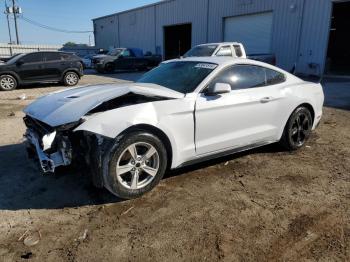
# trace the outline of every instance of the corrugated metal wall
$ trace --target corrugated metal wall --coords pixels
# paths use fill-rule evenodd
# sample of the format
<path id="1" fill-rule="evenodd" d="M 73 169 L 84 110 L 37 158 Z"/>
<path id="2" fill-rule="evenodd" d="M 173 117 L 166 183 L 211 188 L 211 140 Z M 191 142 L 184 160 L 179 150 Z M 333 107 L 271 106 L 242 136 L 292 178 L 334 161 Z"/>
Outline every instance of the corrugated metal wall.
<path id="1" fill-rule="evenodd" d="M 297 71 L 302 73 L 319 75 L 324 72 L 326 58 L 327 52 L 332 6 L 331 0 L 305 0 L 303 22 L 301 30 L 301 35 L 299 59 L 297 66 Z M 310 67 L 310 63 L 315 65 Z"/>
<path id="2" fill-rule="evenodd" d="M 302 13 L 303 0 L 262 0 L 258 1 L 248 0 L 235 1 L 229 0 L 210 0 L 209 33 L 209 42 L 222 41 L 223 39 L 223 25 L 224 17 L 228 17 L 241 15 L 258 13 L 272 11 L 273 13 L 272 48 L 272 52 L 276 54 L 278 65 L 285 69 L 291 69 L 296 61 L 298 44 L 298 38 Z M 295 9 L 289 8 L 293 4 L 295 5 Z"/>
<path id="3" fill-rule="evenodd" d="M 98 47 L 108 49 L 119 46 L 118 39 L 118 15 L 110 15 L 112 16 L 105 17 L 94 21 L 94 25 L 95 45 Z"/>
<path id="4" fill-rule="evenodd" d="M 164 26 L 174 25 L 179 24 L 192 23 L 192 46 L 203 43 L 207 42 L 207 37 L 206 33 L 207 25 L 207 8 L 208 0 L 176 0 L 157 5 L 156 10 L 156 28 L 157 44 L 163 51 L 163 30 Z"/>
<path id="5" fill-rule="evenodd" d="M 123 13 L 119 15 L 119 20 L 120 26 L 119 28 L 120 46 L 129 47 L 142 48 L 147 51 L 155 52 L 155 6 L 150 6 L 152 7 L 148 7 L 130 12 Z"/>
<path id="6" fill-rule="evenodd" d="M 296 64 L 299 72 L 306 73 L 318 73 L 323 72 L 328 40 L 329 22 L 331 11 L 331 0 L 167 0 L 156 4 L 94 20 L 96 46 L 106 48 L 117 46 L 138 47 L 148 51 L 163 53 L 163 34 L 164 26 L 188 23 L 192 23 L 192 46 L 203 43 L 223 41 L 223 22 L 225 17 L 273 11 L 272 51 L 276 54 L 278 65 L 288 71 Z M 320 68 L 316 70 L 308 68 L 310 63 L 318 64 Z"/>

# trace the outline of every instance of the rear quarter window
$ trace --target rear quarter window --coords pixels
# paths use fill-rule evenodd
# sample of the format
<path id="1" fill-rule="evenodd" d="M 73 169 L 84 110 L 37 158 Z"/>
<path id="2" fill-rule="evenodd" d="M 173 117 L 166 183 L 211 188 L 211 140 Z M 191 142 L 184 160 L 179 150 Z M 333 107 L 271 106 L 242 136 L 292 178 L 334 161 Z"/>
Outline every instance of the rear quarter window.
<path id="1" fill-rule="evenodd" d="M 266 68 L 266 85 L 274 85 L 282 83 L 286 81 L 286 76 L 284 74 L 271 69 Z"/>
<path id="2" fill-rule="evenodd" d="M 242 57 L 243 55 L 242 51 L 240 46 L 236 45 L 233 46 L 237 57 Z"/>
<path id="3" fill-rule="evenodd" d="M 54 61 L 61 60 L 61 58 L 60 53 L 50 52 L 46 53 L 43 54 L 44 60 L 45 61 Z"/>
<path id="4" fill-rule="evenodd" d="M 79 59 L 75 54 L 63 53 L 59 54 L 61 55 L 61 59 L 64 60 L 75 60 Z"/>

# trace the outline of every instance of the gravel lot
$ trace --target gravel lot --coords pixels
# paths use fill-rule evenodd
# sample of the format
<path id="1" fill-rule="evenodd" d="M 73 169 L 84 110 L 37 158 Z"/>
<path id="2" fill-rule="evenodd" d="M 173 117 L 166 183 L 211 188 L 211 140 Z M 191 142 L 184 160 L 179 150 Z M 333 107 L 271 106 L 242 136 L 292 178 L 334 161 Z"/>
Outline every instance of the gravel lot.
<path id="1" fill-rule="evenodd" d="M 0 95 L 0 261 L 20 261 L 24 259 L 35 261 L 235 261 L 350 261 L 350 111 L 326 107 L 321 125 L 312 136 L 306 147 L 298 152 L 288 153 L 273 145 L 170 172 L 155 190 L 139 199 L 121 202 L 106 191 L 93 188 L 85 174 L 70 170 L 54 176 L 41 176 L 36 166 L 27 159 L 21 140 L 24 129 L 21 110 L 33 99 L 45 93 L 63 88 L 58 85 L 34 85 Z M 107 83 L 132 80 L 138 77 L 140 73 L 129 73 L 96 76 L 90 73 L 82 79 L 81 84 Z M 350 83 L 341 84 L 349 87 L 341 97 L 349 97 Z M 350 101 L 346 101 L 338 107 L 347 108 Z M 23 93 L 27 96 L 27 100 L 17 100 Z M 334 101 L 336 94 L 332 90 L 328 92 Z M 333 82 L 329 86 L 338 85 Z"/>

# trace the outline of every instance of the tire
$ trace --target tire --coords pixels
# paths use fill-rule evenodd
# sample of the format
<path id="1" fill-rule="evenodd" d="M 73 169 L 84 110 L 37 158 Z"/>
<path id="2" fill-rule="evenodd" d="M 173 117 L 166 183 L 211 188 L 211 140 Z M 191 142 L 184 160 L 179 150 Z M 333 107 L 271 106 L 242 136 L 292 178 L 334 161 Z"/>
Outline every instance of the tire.
<path id="1" fill-rule="evenodd" d="M 9 91 L 13 90 L 17 88 L 18 83 L 15 77 L 14 77 L 10 75 L 1 75 L 0 78 L 0 90 L 3 91 Z"/>
<path id="2" fill-rule="evenodd" d="M 293 112 L 288 121 L 286 125 L 281 139 L 280 144 L 288 150 L 291 151 L 297 150 L 303 147 L 309 138 L 311 133 L 311 130 L 313 125 L 313 121 L 311 113 L 309 109 L 305 107 L 300 106 Z"/>
<path id="3" fill-rule="evenodd" d="M 63 82 L 65 86 L 74 86 L 78 84 L 79 80 L 79 76 L 76 72 L 72 71 L 68 71 L 70 72 L 66 72 L 63 78 Z"/>
<path id="4" fill-rule="evenodd" d="M 113 73 L 115 69 L 115 67 L 113 63 L 107 63 L 104 68 L 104 72 L 109 73 Z"/>
<path id="5" fill-rule="evenodd" d="M 110 152 L 108 170 L 105 187 L 112 193 L 117 196 L 124 199 L 131 199 L 139 197 L 153 189 L 159 182 L 162 178 L 167 167 L 167 154 L 166 149 L 160 139 L 152 134 L 142 131 L 136 131 L 138 132 L 133 132 L 117 139 Z"/>

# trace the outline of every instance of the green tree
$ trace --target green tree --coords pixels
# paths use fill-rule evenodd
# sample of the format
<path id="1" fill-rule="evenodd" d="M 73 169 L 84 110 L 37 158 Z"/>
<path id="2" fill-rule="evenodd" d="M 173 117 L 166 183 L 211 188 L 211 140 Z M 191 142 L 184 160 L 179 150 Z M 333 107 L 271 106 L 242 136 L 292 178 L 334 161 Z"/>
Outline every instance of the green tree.
<path id="1" fill-rule="evenodd" d="M 72 47 L 78 45 L 75 43 L 70 41 L 68 42 L 67 42 L 62 46 L 67 47 Z"/>

